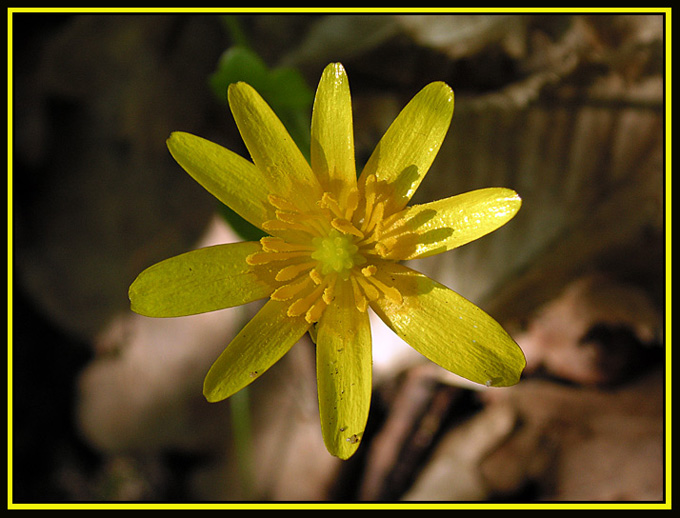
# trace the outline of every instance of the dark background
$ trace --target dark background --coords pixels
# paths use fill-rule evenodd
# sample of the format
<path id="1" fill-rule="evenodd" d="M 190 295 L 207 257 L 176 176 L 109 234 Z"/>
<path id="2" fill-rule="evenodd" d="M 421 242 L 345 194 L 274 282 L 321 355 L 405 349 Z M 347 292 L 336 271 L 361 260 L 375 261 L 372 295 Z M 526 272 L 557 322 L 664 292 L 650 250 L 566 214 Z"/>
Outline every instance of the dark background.
<path id="1" fill-rule="evenodd" d="M 12 486 L 14 503 L 38 502 L 311 500 L 334 501 L 661 501 L 665 498 L 664 363 L 665 272 L 664 93 L 665 48 L 663 15 L 444 15 L 422 16 L 303 14 L 240 15 L 226 22 L 218 15 L 12 13 L 13 113 Z M 239 33 L 269 66 L 294 66 L 313 89 L 326 63 L 341 60 L 349 74 L 354 104 L 358 165 L 363 163 L 398 110 L 428 81 L 446 80 L 456 91 L 456 110 L 447 140 L 415 201 L 427 201 L 478 187 L 503 186 L 516 189 L 525 201 L 518 217 L 496 234 L 423 264 L 421 269 L 482 306 L 508 328 L 527 354 L 528 369 L 517 388 L 479 392 L 412 356 L 376 363 L 377 377 L 369 428 L 359 453 L 345 464 L 328 457 L 319 439 L 311 344 L 304 342 L 249 393 L 254 457 L 242 464 L 244 450 L 233 438 L 233 404 L 209 405 L 201 397 L 202 375 L 248 314 L 229 310 L 206 320 L 152 323 L 128 313 L 127 286 L 144 267 L 197 245 L 215 224 L 216 203 L 171 160 L 164 143 L 171 130 L 191 131 L 247 156 L 226 105 L 207 85 L 222 53 L 239 40 Z M 392 351 L 391 339 L 377 333 L 373 342 Z"/>

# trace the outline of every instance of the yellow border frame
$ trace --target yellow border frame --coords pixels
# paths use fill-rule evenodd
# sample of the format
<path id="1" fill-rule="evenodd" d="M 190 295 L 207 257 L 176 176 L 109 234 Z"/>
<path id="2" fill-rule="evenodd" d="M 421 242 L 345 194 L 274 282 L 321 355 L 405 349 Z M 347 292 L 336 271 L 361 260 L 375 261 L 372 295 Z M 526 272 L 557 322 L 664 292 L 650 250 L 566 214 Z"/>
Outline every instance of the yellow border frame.
<path id="1" fill-rule="evenodd" d="M 382 510 L 470 510 L 573 509 L 666 510 L 671 509 L 672 484 L 671 475 L 672 444 L 671 439 L 672 407 L 671 319 L 671 253 L 672 247 L 671 218 L 671 78 L 671 8 L 426 8 L 189 8 L 8 8 L 7 34 L 8 40 L 8 80 L 7 84 L 8 100 L 7 109 L 8 119 L 7 134 L 8 180 L 7 184 L 8 200 L 8 253 L 7 257 L 8 273 L 8 347 L 7 352 L 8 378 L 8 448 L 7 452 L 8 510 L 78 510 L 83 509 L 102 510 L 107 509 L 130 510 L 185 510 L 189 509 L 278 510 L 308 509 L 325 510 L 343 509 Z M 13 502 L 12 467 L 12 302 L 13 298 L 12 209 L 13 92 L 12 87 L 12 14 L 28 12 L 53 13 L 123 13 L 134 14 L 159 12 L 196 14 L 203 13 L 402 13 L 469 13 L 492 12 L 515 13 L 531 12 L 560 13 L 594 13 L 605 12 L 621 14 L 665 14 L 665 75 L 666 97 L 665 146 L 666 284 L 665 338 L 666 386 L 665 501 L 660 503 L 522 503 L 307 503 L 198 503 L 194 504 L 170 503 L 81 503 L 19 504 Z"/>

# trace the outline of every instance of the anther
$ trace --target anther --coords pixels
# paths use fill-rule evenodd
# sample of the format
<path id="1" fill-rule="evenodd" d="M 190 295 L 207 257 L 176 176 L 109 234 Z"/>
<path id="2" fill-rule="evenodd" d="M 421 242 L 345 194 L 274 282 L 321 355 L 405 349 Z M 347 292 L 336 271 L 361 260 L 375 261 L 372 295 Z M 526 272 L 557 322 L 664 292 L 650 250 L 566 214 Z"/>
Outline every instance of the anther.
<path id="1" fill-rule="evenodd" d="M 271 194 L 267 196 L 269 203 L 277 209 L 292 212 L 298 212 L 299 210 L 295 205 L 284 198 Z"/>
<path id="2" fill-rule="evenodd" d="M 374 204 L 369 220 L 364 220 L 364 224 L 362 230 L 365 232 L 369 232 L 375 228 L 378 223 L 383 219 L 384 211 L 384 202 L 379 202 Z"/>
<path id="3" fill-rule="evenodd" d="M 353 188 L 348 194 L 346 200 L 346 206 L 345 219 L 350 220 L 358 206 L 359 198 L 359 194 L 357 190 Z"/>
<path id="4" fill-rule="evenodd" d="M 372 277 L 368 277 L 368 281 L 375 285 L 385 296 L 393 302 L 400 304 L 404 301 L 399 290 L 393 286 L 389 286 L 379 280 L 375 277 L 371 276 Z"/>
<path id="5" fill-rule="evenodd" d="M 322 285 L 316 287 L 313 291 L 306 296 L 302 298 L 297 300 L 288 308 L 287 312 L 288 316 L 294 317 L 299 316 L 307 312 L 311 307 L 321 296 L 325 287 Z"/>
<path id="6" fill-rule="evenodd" d="M 305 251 L 294 251 L 290 252 L 256 252 L 246 257 L 246 262 L 250 265 L 266 264 L 272 262 L 309 255 L 309 252 Z"/>
<path id="7" fill-rule="evenodd" d="M 334 297 L 334 290 L 337 278 L 338 276 L 334 275 L 329 277 L 328 284 L 323 293 L 322 297 L 325 303 L 328 305 L 331 303 Z"/>
<path id="8" fill-rule="evenodd" d="M 302 263 L 291 265 L 285 267 L 280 270 L 275 276 L 275 280 L 280 281 L 287 281 L 291 280 L 295 278 L 301 273 L 307 270 L 311 269 L 316 265 L 316 261 L 310 261 Z"/>
<path id="9" fill-rule="evenodd" d="M 299 244 L 289 243 L 280 238 L 267 236 L 259 239 L 264 252 L 278 252 L 301 251 L 312 251 L 314 247 Z"/>
<path id="10" fill-rule="evenodd" d="M 305 319 L 308 323 L 312 324 L 318 321 L 327 305 L 325 301 L 321 299 L 319 299 L 308 309 L 305 315 Z"/>
<path id="11" fill-rule="evenodd" d="M 355 305 L 359 311 L 364 312 L 367 310 L 368 302 L 366 298 L 361 290 L 355 277 L 351 275 L 350 280 L 352 286 L 355 304 Z"/>
<path id="12" fill-rule="evenodd" d="M 331 225 L 336 229 L 345 234 L 351 234 L 356 236 L 361 239 L 364 237 L 364 234 L 358 229 L 349 221 L 344 219 L 336 218 L 331 221 Z"/>
<path id="13" fill-rule="evenodd" d="M 361 288 L 366 297 L 371 301 L 375 301 L 380 297 L 380 293 L 378 289 L 373 285 L 368 282 L 363 276 L 357 276 L 356 278 L 357 282 Z"/>
<path id="14" fill-rule="evenodd" d="M 288 284 L 280 287 L 275 290 L 271 295 L 271 299 L 281 301 L 288 300 L 292 298 L 299 293 L 309 285 L 310 281 L 309 277 L 305 276 L 302 280 L 295 283 Z"/>
<path id="15" fill-rule="evenodd" d="M 366 277 L 369 277 L 373 275 L 377 272 L 377 267 L 374 265 L 370 265 L 361 269 L 361 273 Z"/>
<path id="16" fill-rule="evenodd" d="M 314 268 L 308 274 L 311 279 L 316 285 L 320 285 L 323 281 L 323 277 L 321 273 L 319 272 L 318 268 Z"/>
<path id="17" fill-rule="evenodd" d="M 364 183 L 365 212 L 364 217 L 364 222 L 370 220 L 372 211 L 376 196 L 376 188 L 375 190 L 376 179 L 375 175 L 369 175 L 366 179 Z"/>
<path id="18" fill-rule="evenodd" d="M 297 212 L 278 211 L 277 209 L 276 214 L 277 219 L 286 223 L 300 223 L 308 221 L 314 217 L 308 214 Z"/>
<path id="19" fill-rule="evenodd" d="M 382 257 L 385 258 L 391 250 L 382 242 L 379 242 L 375 244 L 374 248 L 377 253 Z"/>
<path id="20" fill-rule="evenodd" d="M 318 203 L 320 207 L 329 209 L 335 216 L 339 218 L 343 218 L 344 216 L 336 199 L 328 192 L 324 192 L 324 193 L 321 199 Z"/>
<path id="21" fill-rule="evenodd" d="M 280 221 L 282 220 L 269 220 L 262 223 L 262 229 L 269 232 L 276 231 L 299 230 L 309 233 L 310 230 L 308 226 L 300 223 L 291 223 Z"/>

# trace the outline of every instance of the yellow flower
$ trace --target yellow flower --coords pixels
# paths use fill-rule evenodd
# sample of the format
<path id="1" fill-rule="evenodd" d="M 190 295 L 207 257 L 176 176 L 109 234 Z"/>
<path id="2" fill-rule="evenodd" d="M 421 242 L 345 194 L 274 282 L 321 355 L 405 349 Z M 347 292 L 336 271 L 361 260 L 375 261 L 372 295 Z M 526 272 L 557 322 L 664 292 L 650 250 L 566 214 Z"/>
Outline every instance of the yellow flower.
<path id="1" fill-rule="evenodd" d="M 225 204 L 269 235 L 259 241 L 227 244 L 196 250 L 161 262 L 143 271 L 130 287 L 131 308 L 139 314 L 156 317 L 174 317 L 216 310 L 266 298 L 270 299 L 224 350 L 205 377 L 204 394 L 209 401 L 221 401 L 248 385 L 281 358 L 308 330 L 316 343 L 318 394 L 323 439 L 330 453 L 344 459 L 351 457 L 361 440 L 367 420 L 372 387 L 372 360 L 369 306 L 401 338 L 433 362 L 472 381 L 492 387 L 516 384 L 526 363 L 521 350 L 496 321 L 457 293 L 399 262 L 437 254 L 475 240 L 507 223 L 519 209 L 522 201 L 512 189 L 487 188 L 420 205 L 406 207 L 434 159 L 447 132 L 453 112 L 454 94 L 447 84 L 435 81 L 421 90 L 399 114 L 356 179 L 351 102 L 347 76 L 341 64 L 330 64 L 324 71 L 317 90 L 312 113 L 310 163 L 303 156 L 275 114 L 253 88 L 244 83 L 231 84 L 228 94 L 230 107 L 253 162 L 197 136 L 175 131 L 167 141 L 172 156 L 192 177 Z"/>

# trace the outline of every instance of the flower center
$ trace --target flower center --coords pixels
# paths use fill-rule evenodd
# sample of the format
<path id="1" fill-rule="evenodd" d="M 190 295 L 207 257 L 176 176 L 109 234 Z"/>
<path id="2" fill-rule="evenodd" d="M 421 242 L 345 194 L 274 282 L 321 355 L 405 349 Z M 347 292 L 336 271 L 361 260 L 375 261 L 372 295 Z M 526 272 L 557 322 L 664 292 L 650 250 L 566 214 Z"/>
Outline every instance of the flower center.
<path id="1" fill-rule="evenodd" d="M 319 267 L 323 275 L 327 275 L 333 272 L 340 274 L 344 281 L 347 279 L 350 271 L 354 266 L 363 264 L 367 261 L 362 255 L 358 253 L 359 248 L 354 242 L 353 235 L 345 235 L 334 229 L 332 229 L 327 237 L 316 237 L 312 241 L 315 250 L 310 256 L 319 262 Z"/>
<path id="2" fill-rule="evenodd" d="M 262 250 L 247 257 L 246 261 L 253 266 L 262 265 L 275 270 L 275 281 L 282 283 L 271 293 L 271 299 L 290 302 L 287 313 L 290 317 L 303 315 L 310 324 L 318 321 L 326 308 L 334 300 L 337 283 L 348 283 L 352 291 L 356 308 L 364 313 L 370 302 L 384 296 L 398 303 L 402 302 L 402 296 L 396 288 L 386 284 L 376 277 L 379 262 L 383 256 L 379 247 L 379 228 L 383 215 L 383 204 L 375 201 L 372 188 L 374 182 L 369 182 L 363 217 L 355 218 L 355 211 L 359 203 L 358 194 L 355 190 L 342 206 L 329 193 L 325 193 L 318 204 L 318 210 L 304 211 L 288 200 L 272 195 L 267 198 L 275 210 L 275 218 L 264 222 L 262 228 L 280 236 L 268 236 L 261 239 Z"/>

